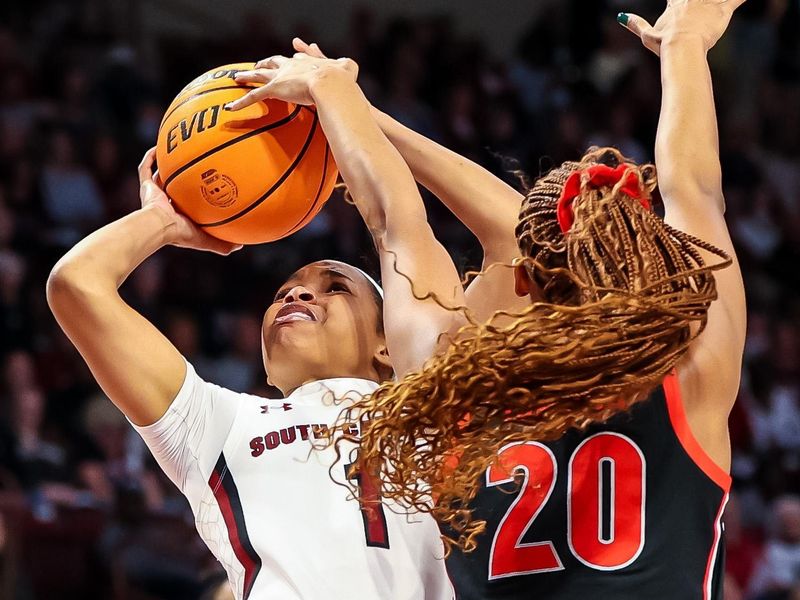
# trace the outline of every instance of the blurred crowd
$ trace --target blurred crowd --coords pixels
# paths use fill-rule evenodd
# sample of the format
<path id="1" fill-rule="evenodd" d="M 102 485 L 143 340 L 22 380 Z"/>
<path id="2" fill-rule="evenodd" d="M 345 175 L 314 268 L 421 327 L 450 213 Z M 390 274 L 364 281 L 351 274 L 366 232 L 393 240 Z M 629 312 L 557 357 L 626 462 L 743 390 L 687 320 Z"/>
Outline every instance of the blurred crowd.
<path id="1" fill-rule="evenodd" d="M 7 9 L 0 31 L 0 598 L 210 598 L 221 574 L 194 530 L 188 505 L 155 466 L 139 438 L 100 390 L 48 311 L 43 287 L 54 262 L 85 234 L 138 208 L 137 161 L 154 140 L 164 107 L 185 83 L 210 67 L 288 52 L 291 34 L 318 42 L 331 55 L 349 55 L 361 65 L 360 83 L 371 100 L 395 118 L 485 166 L 517 186 L 519 170 L 532 178 L 594 144 L 613 145 L 639 161 L 651 161 L 660 101 L 659 62 L 612 18 L 621 9 L 655 18 L 662 0 L 560 1 L 529 25 L 513 56 L 499 61 L 481 41 L 460 34 L 449 17 L 380 18 L 364 7 L 349 14 L 349 34 L 332 40 L 300 23 L 291 31 L 273 31 L 266 13 L 248 14 L 238 35 L 225 39 L 174 35 L 143 41 L 108 32 L 101 2 L 23 2 Z M 731 418 L 734 488 L 726 513 L 728 600 L 800 599 L 800 3 L 795 0 L 748 0 L 712 55 L 729 226 L 738 250 L 748 293 L 749 326 L 741 393 Z M 313 223 L 286 241 L 246 249 L 228 258 L 168 248 L 137 269 L 121 290 L 127 301 L 164 331 L 204 378 L 235 390 L 270 395 L 260 358 L 260 319 L 275 290 L 294 269 L 312 260 L 336 258 L 376 271 L 376 257 L 355 210 L 336 194 Z M 480 251 L 467 231 L 431 197 L 425 197 L 433 227 L 462 269 L 479 267 Z"/>

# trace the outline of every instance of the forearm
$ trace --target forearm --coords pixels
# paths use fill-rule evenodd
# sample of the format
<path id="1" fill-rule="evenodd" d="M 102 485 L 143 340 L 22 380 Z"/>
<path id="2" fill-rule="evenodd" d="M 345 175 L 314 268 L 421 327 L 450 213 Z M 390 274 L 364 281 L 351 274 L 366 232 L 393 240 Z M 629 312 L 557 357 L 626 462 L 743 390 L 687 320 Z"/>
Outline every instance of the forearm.
<path id="1" fill-rule="evenodd" d="M 702 40 L 698 37 L 683 36 L 661 43 L 662 103 L 656 142 L 656 162 L 659 172 L 659 185 L 665 199 L 682 198 L 691 199 L 691 195 L 714 198 L 720 211 L 724 209 L 722 197 L 717 124 L 711 77 Z"/>
<path id="2" fill-rule="evenodd" d="M 464 304 L 464 295 L 456 269 L 445 249 L 439 244 L 430 228 L 416 182 L 401 155 L 381 131 L 370 114 L 368 103 L 353 79 L 335 73 L 316 81 L 311 90 L 326 136 L 338 166 L 358 209 L 371 232 L 380 253 L 382 281 L 385 292 L 384 317 L 387 345 L 397 375 L 421 367 L 434 351 L 440 334 L 457 328 L 461 321 L 460 313 L 444 308 L 441 304 L 460 306 Z"/>
<path id="3" fill-rule="evenodd" d="M 401 124 L 391 117 L 373 107 L 371 113 L 384 134 L 400 153 L 417 181 L 440 199 L 476 236 L 487 254 L 502 252 L 514 252 L 516 246 L 514 232 L 523 196 L 511 187 L 482 167 Z"/>
<path id="4" fill-rule="evenodd" d="M 152 254 L 168 243 L 174 226 L 166 214 L 157 207 L 153 206 L 137 211 L 105 226 L 89 235 L 69 251 L 54 267 L 51 281 L 68 279 L 93 288 L 114 291 L 121 285 L 132 271 Z"/>
<path id="5" fill-rule="evenodd" d="M 420 222 L 427 221 L 423 205 L 415 199 L 416 184 L 400 154 L 378 127 L 370 113 L 369 104 L 358 86 L 344 75 L 334 72 L 323 75 L 312 87 L 311 92 L 318 109 L 321 124 L 331 147 L 338 166 L 359 211 L 373 235 L 386 235 L 390 213 L 396 217 L 390 220 L 393 226 L 415 221 Z"/>
<path id="6" fill-rule="evenodd" d="M 137 211 L 96 231 L 80 242 L 56 264 L 47 282 L 47 301 L 58 323 L 83 357 L 98 383 L 110 399 L 135 423 L 146 426 L 162 416 L 181 386 L 185 370 L 183 358 L 167 339 L 149 322 L 124 302 L 117 290 L 131 272 L 149 256 L 167 243 L 173 226 L 168 218 L 159 208 L 152 206 Z"/>

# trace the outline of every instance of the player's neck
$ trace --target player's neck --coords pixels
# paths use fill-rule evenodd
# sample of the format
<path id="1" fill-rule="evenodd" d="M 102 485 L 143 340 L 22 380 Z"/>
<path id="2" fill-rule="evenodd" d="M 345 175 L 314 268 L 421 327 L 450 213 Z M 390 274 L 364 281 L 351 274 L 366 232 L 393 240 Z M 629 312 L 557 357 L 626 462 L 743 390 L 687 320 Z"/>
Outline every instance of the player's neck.
<path id="1" fill-rule="evenodd" d="M 364 368 L 366 369 L 357 370 L 347 373 L 322 373 L 312 376 L 308 376 L 284 386 L 278 386 L 285 397 L 288 397 L 304 386 L 333 379 L 361 379 L 381 383 L 381 377 L 374 368 Z"/>

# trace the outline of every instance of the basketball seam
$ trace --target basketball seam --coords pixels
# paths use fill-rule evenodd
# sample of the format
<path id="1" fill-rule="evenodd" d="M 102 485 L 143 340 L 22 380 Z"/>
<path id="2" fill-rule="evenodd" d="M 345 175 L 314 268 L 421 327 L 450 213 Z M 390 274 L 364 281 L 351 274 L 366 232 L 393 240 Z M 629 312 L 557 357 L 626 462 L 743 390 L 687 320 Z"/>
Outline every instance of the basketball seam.
<path id="1" fill-rule="evenodd" d="M 292 113 L 281 119 L 258 129 L 256 129 L 219 145 L 196 157 L 182 166 L 170 175 L 164 183 L 164 190 L 167 191 L 169 186 L 177 176 L 183 173 L 191 167 L 219 151 L 264 132 L 284 125 L 290 122 L 299 114 L 302 106 L 297 105 Z"/>
<path id="2" fill-rule="evenodd" d="M 206 228 L 221 226 L 231 222 L 245 215 L 254 209 L 262 203 L 280 187 L 294 170 L 303 158 L 309 148 L 318 124 L 318 116 L 316 112 L 308 109 L 315 116 L 307 138 L 302 148 L 291 164 L 276 182 L 259 198 L 236 214 L 219 221 L 210 223 L 197 223 L 198 226 Z M 302 109 L 307 107 L 298 107 Z"/>
<path id="3" fill-rule="evenodd" d="M 158 133 L 160 134 L 161 130 L 168 119 L 175 111 L 186 103 L 208 93 L 224 90 L 239 89 L 243 88 L 252 89 L 257 89 L 261 86 L 249 85 L 235 85 L 233 86 L 227 86 L 209 89 L 198 92 L 186 98 L 166 113 L 159 126 Z"/>
<path id="4" fill-rule="evenodd" d="M 319 188 L 312 205 L 301 219 L 281 237 L 285 237 L 293 233 L 302 225 L 305 220 L 313 211 L 319 203 L 320 197 L 324 186 L 328 168 L 330 149 L 326 143 L 322 174 Z"/>

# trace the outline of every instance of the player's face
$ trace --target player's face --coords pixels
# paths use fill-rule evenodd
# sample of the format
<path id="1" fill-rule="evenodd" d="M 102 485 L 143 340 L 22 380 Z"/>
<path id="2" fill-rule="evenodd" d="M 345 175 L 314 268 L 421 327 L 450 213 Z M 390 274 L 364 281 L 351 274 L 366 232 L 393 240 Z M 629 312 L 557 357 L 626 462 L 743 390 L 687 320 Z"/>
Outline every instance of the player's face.
<path id="1" fill-rule="evenodd" d="M 322 261 L 311 264 L 296 272 L 277 292 L 273 302 L 264 315 L 262 330 L 262 339 L 264 363 L 270 382 L 285 393 L 308 381 L 337 377 L 355 377 L 377 379 L 376 360 L 385 356 L 385 341 L 379 325 L 380 314 L 371 285 L 361 272 L 349 265 L 335 261 Z"/>

